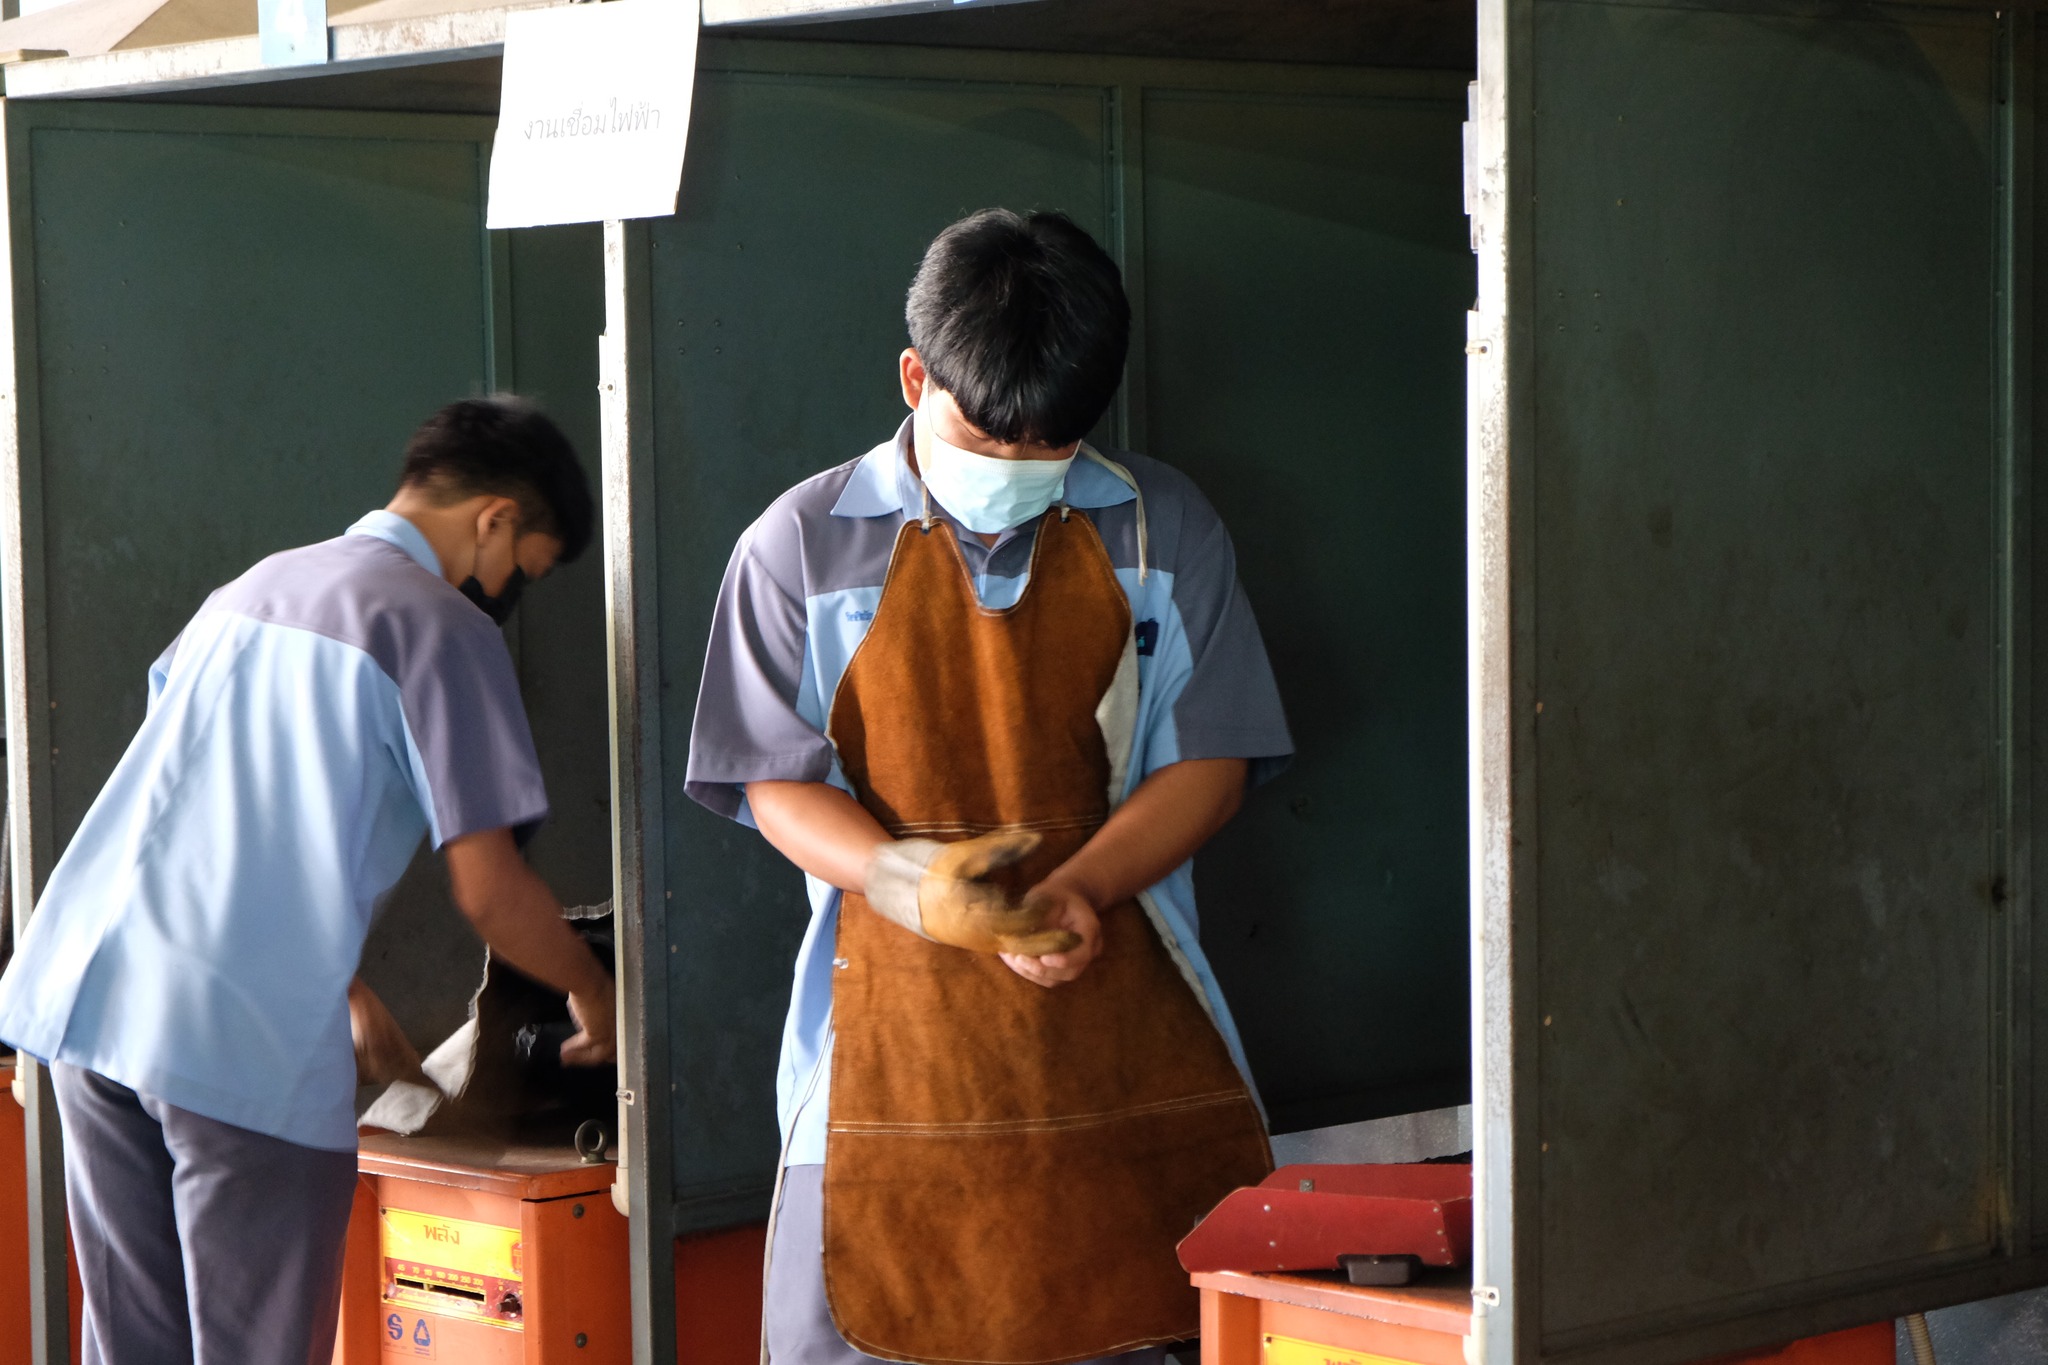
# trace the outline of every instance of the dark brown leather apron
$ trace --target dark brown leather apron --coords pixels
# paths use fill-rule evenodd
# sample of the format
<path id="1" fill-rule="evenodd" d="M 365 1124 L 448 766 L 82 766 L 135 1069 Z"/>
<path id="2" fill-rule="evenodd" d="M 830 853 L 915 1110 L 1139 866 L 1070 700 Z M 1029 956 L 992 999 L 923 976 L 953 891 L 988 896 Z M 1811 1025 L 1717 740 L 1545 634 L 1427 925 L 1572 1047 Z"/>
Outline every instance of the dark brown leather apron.
<path id="1" fill-rule="evenodd" d="M 1077 981 L 1048 990 L 1017 977 L 996 958 L 930 943 L 888 922 L 850 893 L 840 911 L 824 1196 L 824 1272 L 834 1322 L 851 1346 L 895 1361 L 1029 1365 L 1074 1361 L 1195 1335 L 1198 1302 L 1173 1247 L 1223 1195 L 1272 1169 L 1262 1121 L 1215 1025 L 1142 908 L 1129 902 L 1103 914 L 1104 952 Z M 828 729 L 857 796 L 894 836 L 951 840 L 1014 826 L 1042 831 L 1045 843 L 1006 879 L 1022 892 L 1084 845 L 1109 814 L 1110 757 L 1097 716 L 1131 636 L 1130 605 L 1091 521 L 1058 507 L 1040 522 L 1024 597 L 1006 611 L 982 608 L 952 530 L 943 522 L 907 522 L 898 539 L 878 611 L 835 696 Z"/>

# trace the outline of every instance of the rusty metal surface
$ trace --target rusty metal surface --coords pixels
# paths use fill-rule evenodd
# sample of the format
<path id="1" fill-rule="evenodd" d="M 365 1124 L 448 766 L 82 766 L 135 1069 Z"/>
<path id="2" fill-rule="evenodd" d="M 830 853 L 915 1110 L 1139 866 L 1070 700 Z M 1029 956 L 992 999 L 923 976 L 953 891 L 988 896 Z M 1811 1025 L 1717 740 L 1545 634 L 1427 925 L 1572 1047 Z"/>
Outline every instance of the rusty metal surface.
<path id="1" fill-rule="evenodd" d="M 1518 40 L 1526 13 L 1508 0 L 1480 0 L 1478 75 L 1468 92 L 1462 175 L 1478 288 L 1466 329 L 1466 582 L 1469 884 L 1468 965 L 1470 985 L 1475 1232 L 1471 1348 L 1482 1365 L 1506 1365 L 1515 1360 L 1517 1325 L 1532 1322 L 1534 1299 L 1519 1293 L 1536 1221 L 1522 1215 L 1520 1197 L 1528 1167 L 1531 1060 L 1516 1031 L 1527 1017 L 1532 974 L 1517 949 L 1514 890 L 1529 853 L 1515 849 L 1516 743 L 1526 735 L 1528 707 L 1516 705 L 1515 653 L 1518 623 L 1513 585 L 1527 576 L 1527 537 L 1511 539 L 1511 528 L 1529 515 L 1510 498 L 1527 480 L 1511 481 L 1511 433 L 1528 426 L 1530 385 L 1519 362 L 1531 333 L 1528 216 L 1517 210 L 1508 147 L 1526 137 L 1530 101 L 1522 96 L 1525 44 Z"/>
<path id="2" fill-rule="evenodd" d="M 2030 1089 L 2013 1025 L 2029 847 L 2015 754 L 2027 743 L 2021 624 L 2028 616 L 2023 464 L 2011 454 L 2028 395 L 2014 370 L 2018 224 L 2005 188 L 2016 178 L 2015 19 L 1981 10 L 1516 2 L 1504 14 L 1510 212 L 1529 232 L 1507 364 L 1531 408 L 1510 411 L 1511 535 L 1534 561 L 1513 579 L 1512 705 L 1514 829 L 1510 978 L 1534 965 L 1535 1002 L 1485 1026 L 1512 1079 L 1511 1102 L 1481 1111 L 1482 1190 L 1496 1115 L 1514 1132 L 1516 1347 L 1487 1359 L 1669 1362 L 1856 1323 L 2039 1275 L 2014 1173 L 2025 1166 Z"/>

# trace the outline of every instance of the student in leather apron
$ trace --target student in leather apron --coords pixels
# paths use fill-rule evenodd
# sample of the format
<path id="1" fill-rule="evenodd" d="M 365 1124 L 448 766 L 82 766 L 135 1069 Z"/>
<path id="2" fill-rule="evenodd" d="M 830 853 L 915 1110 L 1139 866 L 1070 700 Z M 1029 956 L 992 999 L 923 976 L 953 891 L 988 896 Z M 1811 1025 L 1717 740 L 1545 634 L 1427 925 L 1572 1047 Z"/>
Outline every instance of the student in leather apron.
<path id="1" fill-rule="evenodd" d="M 933 244 L 912 287 L 899 380 L 913 414 L 895 440 L 784 495 L 741 541 L 720 598 L 693 737 L 688 789 L 710 807 L 751 821 L 810 877 L 814 911 L 785 1042 L 781 1104 L 787 1146 L 768 1272 L 766 1354 L 778 1365 L 885 1360 L 1046 1365 L 1145 1351 L 1195 1334 L 1198 1304 L 1172 1248 L 1219 1198 L 1271 1169 L 1266 1137 L 1229 1018 L 1195 938 L 1189 859 L 1290 749 L 1283 716 L 1222 524 L 1185 478 L 1157 462 L 1103 456 L 1080 438 L 1104 413 L 1121 377 L 1130 317 L 1115 265 L 1083 231 L 1061 216 L 986 211 L 954 225 Z"/>

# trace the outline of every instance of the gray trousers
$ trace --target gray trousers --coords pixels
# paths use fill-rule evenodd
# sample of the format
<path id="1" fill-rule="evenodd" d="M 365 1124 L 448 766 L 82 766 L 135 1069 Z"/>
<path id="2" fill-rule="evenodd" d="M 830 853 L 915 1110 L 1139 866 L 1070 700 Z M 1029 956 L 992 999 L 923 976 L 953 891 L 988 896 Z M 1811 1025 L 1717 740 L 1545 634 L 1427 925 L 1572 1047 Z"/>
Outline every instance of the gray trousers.
<path id="1" fill-rule="evenodd" d="M 355 1154 L 308 1148 L 212 1120 L 150 1098 L 89 1071 L 59 1063 L 51 1068 L 62 1121 L 70 1224 L 84 1290 L 83 1365 L 329 1365 L 339 1307 L 344 1245 L 357 1175 Z"/>
<path id="2" fill-rule="evenodd" d="M 825 1289 L 822 1242 L 822 1164 L 785 1167 L 765 1286 L 764 1327 L 769 1365 L 861 1365 L 878 1360 L 846 1344 L 831 1320 Z M 1149 1348 L 1082 1363 L 1086 1365 L 1163 1365 L 1165 1354 L 1162 1348 Z"/>

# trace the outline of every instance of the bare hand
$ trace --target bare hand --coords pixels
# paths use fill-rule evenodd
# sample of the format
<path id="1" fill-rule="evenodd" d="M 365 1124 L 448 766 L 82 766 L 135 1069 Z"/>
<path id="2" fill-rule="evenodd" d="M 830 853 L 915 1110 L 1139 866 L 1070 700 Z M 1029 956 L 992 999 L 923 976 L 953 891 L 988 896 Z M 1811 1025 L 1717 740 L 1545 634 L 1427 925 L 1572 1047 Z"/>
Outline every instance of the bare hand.
<path id="1" fill-rule="evenodd" d="M 1025 895 L 1025 906 L 1041 911 L 1050 901 L 1051 909 L 1042 921 L 1048 929 L 1064 930 L 1079 936 L 1080 944 L 1064 951 L 1040 955 L 1001 953 L 999 959 L 1019 976 L 1043 987 L 1052 987 L 1076 980 L 1103 951 L 1100 917 L 1088 898 L 1078 891 L 1049 880 Z"/>
<path id="2" fill-rule="evenodd" d="M 384 1085 L 401 1079 L 424 1084 L 421 1057 L 381 999 L 358 979 L 351 982 L 348 995 L 350 1022 L 360 1084 Z"/>
<path id="3" fill-rule="evenodd" d="M 589 995 L 573 994 L 568 997 L 568 1008 L 580 1031 L 562 1044 L 560 1056 L 564 1066 L 599 1066 L 612 1062 L 616 1055 L 616 999 L 611 981 L 607 977 L 606 988 L 601 992 Z"/>

